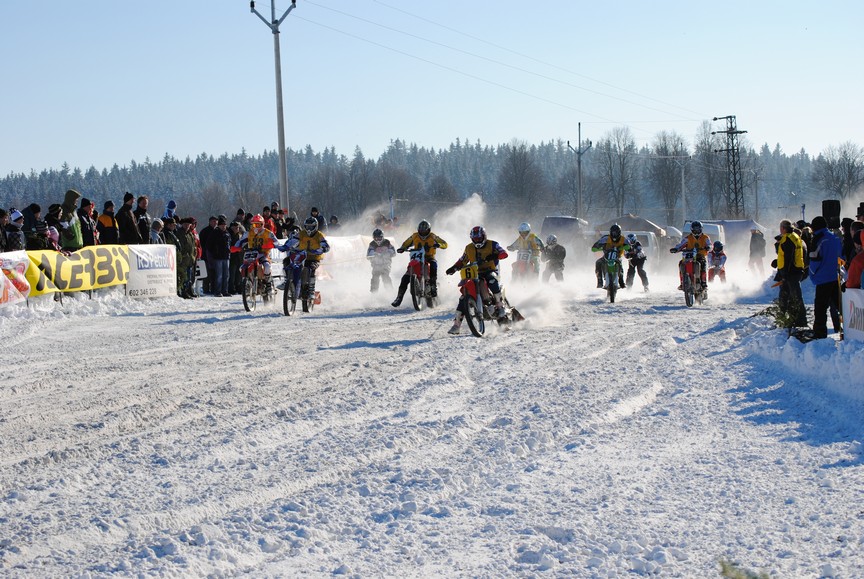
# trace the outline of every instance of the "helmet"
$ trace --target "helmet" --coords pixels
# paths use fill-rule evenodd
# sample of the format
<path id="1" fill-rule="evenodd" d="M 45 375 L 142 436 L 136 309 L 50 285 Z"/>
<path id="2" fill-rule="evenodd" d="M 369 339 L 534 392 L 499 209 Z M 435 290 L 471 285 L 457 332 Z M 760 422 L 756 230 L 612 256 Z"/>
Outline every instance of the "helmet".
<path id="1" fill-rule="evenodd" d="M 619 239 L 621 235 L 621 227 L 616 223 L 611 226 L 609 232 L 610 237 L 615 241 Z"/>
<path id="2" fill-rule="evenodd" d="M 384 237 L 383 232 L 381 229 L 377 228 L 373 231 L 372 235 L 374 240 L 377 241 L 382 241 Z"/>
<path id="3" fill-rule="evenodd" d="M 548 236 L 546 240 L 546 244 L 549 246 L 553 246 L 557 244 L 557 237 L 553 234 Z"/>
<path id="4" fill-rule="evenodd" d="M 250 224 L 253 229 L 262 228 L 264 225 L 264 220 L 262 214 L 257 214 L 250 220 Z"/>
<path id="5" fill-rule="evenodd" d="M 487 238 L 485 229 L 481 226 L 476 226 L 471 229 L 470 233 L 470 237 L 474 245 L 479 248 L 486 242 Z"/>
<path id="6" fill-rule="evenodd" d="M 317 232 L 318 228 L 318 220 L 313 217 L 308 217 L 304 222 L 304 228 L 309 236 L 313 235 Z"/>
<path id="7" fill-rule="evenodd" d="M 693 221 L 690 226 L 691 232 L 695 235 L 699 235 L 701 234 L 703 230 L 702 223 L 699 221 Z"/>
<path id="8" fill-rule="evenodd" d="M 422 237 L 428 236 L 431 231 L 431 226 L 428 221 L 424 219 L 419 222 L 417 229 L 418 234 Z"/>
<path id="9" fill-rule="evenodd" d="M 715 252 L 719 252 L 723 251 L 724 247 L 722 243 L 718 240 L 713 243 L 713 249 Z"/>
<path id="10" fill-rule="evenodd" d="M 626 236 L 627 243 L 628 242 L 631 246 L 634 245 L 638 241 L 635 235 L 636 234 L 631 233 Z"/>
<path id="11" fill-rule="evenodd" d="M 531 231 L 531 227 L 529 223 L 525 222 L 523 222 L 518 226 L 518 230 L 519 234 L 523 236 L 527 235 Z"/>

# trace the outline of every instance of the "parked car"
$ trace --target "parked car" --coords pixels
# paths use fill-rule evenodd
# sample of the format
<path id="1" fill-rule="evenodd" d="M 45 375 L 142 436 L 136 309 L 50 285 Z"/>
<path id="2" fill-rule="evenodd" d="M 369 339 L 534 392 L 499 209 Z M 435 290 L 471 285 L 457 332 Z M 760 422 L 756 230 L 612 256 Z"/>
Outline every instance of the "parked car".
<path id="1" fill-rule="evenodd" d="M 540 234 L 544 243 L 550 234 L 556 235 L 558 242 L 566 248 L 568 263 L 587 263 L 593 261 L 590 245 L 595 239 L 588 239 L 593 233 L 588 226 L 588 222 L 578 217 L 558 215 L 560 216 L 546 216 L 542 222 Z"/>

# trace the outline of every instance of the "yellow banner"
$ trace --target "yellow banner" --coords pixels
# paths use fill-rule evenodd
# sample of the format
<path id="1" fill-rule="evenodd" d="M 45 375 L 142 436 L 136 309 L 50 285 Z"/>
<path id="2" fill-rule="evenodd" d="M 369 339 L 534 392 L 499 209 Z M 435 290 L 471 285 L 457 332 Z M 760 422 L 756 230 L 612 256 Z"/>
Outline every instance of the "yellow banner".
<path id="1" fill-rule="evenodd" d="M 26 275 L 31 287 L 29 295 L 33 296 L 56 292 L 65 292 L 82 291 L 125 284 L 129 273 L 128 248 L 124 245 L 100 245 L 86 247 L 67 256 L 52 250 L 26 251 L 27 255 L 31 262 L 31 267 L 27 268 Z"/>

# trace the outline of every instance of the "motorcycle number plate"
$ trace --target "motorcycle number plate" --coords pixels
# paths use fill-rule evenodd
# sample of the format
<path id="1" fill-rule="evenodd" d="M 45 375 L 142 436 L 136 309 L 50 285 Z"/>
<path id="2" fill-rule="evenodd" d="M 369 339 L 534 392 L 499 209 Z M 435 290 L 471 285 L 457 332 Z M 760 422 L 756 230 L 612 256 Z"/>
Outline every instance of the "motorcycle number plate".
<path id="1" fill-rule="evenodd" d="M 256 251 L 248 251 L 244 253 L 244 260 L 256 260 L 258 257 L 258 252 Z"/>
<path id="2" fill-rule="evenodd" d="M 461 279 L 472 279 L 478 277 L 478 268 L 475 264 L 462 269 L 461 272 Z"/>
<path id="3" fill-rule="evenodd" d="M 409 254 L 411 260 L 423 261 L 424 257 L 424 252 L 420 250 L 412 250 Z"/>
<path id="4" fill-rule="evenodd" d="M 529 261 L 531 256 L 531 251 L 521 250 L 517 252 L 517 260 L 522 261 Z"/>

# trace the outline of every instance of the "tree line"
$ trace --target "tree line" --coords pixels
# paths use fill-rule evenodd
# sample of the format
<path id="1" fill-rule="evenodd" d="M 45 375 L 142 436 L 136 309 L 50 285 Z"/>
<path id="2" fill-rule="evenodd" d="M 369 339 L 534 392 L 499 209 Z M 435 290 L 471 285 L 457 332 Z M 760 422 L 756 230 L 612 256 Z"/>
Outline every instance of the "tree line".
<path id="1" fill-rule="evenodd" d="M 691 144 L 677 132 L 661 131 L 646 145 L 639 147 L 628 127 L 616 127 L 604 134 L 583 154 L 581 188 L 574 151 L 561 139 L 533 144 L 517 141 L 493 146 L 458 139 L 446 149 L 425 148 L 396 138 L 378 159 L 367 159 L 358 146 L 350 158 L 329 148 L 319 153 L 308 146 L 302 150 L 287 149 L 290 208 L 303 217 L 313 205 L 326 215 L 337 215 L 343 222 L 375 209 L 387 213 L 392 202 L 398 214 L 433 214 L 437 209 L 457 204 L 475 193 L 481 194 L 492 215 L 520 215 L 519 219 L 538 219 L 551 214 L 576 215 L 580 195 L 584 219 L 597 223 L 630 212 L 664 225 L 680 225 L 686 218 L 719 219 L 732 217 L 726 167 L 725 142 L 705 121 Z M 125 191 L 151 198 L 152 214 L 160 213 L 169 199 L 175 199 L 182 213 L 205 221 L 207 216 L 241 208 L 254 213 L 279 197 L 278 153 L 270 150 L 253 157 L 244 150 L 240 154 L 202 155 L 181 160 L 166 154 L 158 163 L 148 160 L 102 169 L 62 168 L 11 174 L 0 180 L 0 206 L 22 208 L 33 201 L 44 206 L 60 201 L 68 188 L 76 189 L 100 208 L 105 199 L 120 200 Z M 804 150 L 787 155 L 779 145 L 754 148 L 745 143 L 740 146 L 740 162 L 746 217 L 766 220 L 799 214 L 801 204 L 821 208 L 821 200 L 864 198 L 864 148 L 852 142 L 831 146 L 814 158 Z"/>

